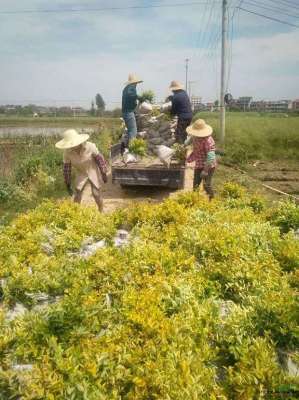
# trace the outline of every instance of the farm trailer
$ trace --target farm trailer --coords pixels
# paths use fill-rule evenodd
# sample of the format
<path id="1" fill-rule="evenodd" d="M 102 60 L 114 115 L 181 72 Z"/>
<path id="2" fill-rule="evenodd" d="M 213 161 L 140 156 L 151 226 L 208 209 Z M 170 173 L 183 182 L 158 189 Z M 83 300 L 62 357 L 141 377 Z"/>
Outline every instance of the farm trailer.
<path id="1" fill-rule="evenodd" d="M 164 187 L 174 189 L 181 189 L 184 187 L 185 167 L 177 164 L 170 165 L 169 168 L 158 162 L 158 160 L 154 160 L 150 162 L 139 162 L 125 165 L 125 164 L 121 162 L 121 151 L 120 153 L 121 145 L 119 143 L 112 146 L 110 154 L 112 166 L 112 182 L 120 184 L 122 186 L 149 186 Z"/>

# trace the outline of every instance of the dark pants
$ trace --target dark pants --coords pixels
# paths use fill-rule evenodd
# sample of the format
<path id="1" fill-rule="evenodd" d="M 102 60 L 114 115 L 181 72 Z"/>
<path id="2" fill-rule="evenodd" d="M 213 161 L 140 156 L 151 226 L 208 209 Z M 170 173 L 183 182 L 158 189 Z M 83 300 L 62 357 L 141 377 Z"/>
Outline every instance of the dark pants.
<path id="1" fill-rule="evenodd" d="M 184 143 L 187 138 L 187 135 L 186 128 L 191 124 L 192 120 L 191 118 L 187 119 L 180 119 L 179 117 L 177 124 L 177 126 L 175 134 L 176 142 L 182 144 Z"/>
<path id="2" fill-rule="evenodd" d="M 210 200 L 214 197 L 214 192 L 212 186 L 212 179 L 215 169 L 213 168 L 209 170 L 207 177 L 203 178 L 203 183 L 204 189 L 208 195 Z M 204 169 L 195 169 L 194 172 L 194 176 L 193 187 L 194 189 L 200 186 L 202 179 L 200 175 L 203 170 Z"/>

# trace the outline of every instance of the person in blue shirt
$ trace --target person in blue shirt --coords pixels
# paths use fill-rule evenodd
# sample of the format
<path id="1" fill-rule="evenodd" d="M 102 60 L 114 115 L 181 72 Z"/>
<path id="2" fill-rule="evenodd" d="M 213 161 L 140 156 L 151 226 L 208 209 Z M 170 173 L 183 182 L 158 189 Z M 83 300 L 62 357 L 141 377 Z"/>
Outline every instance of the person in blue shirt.
<path id="1" fill-rule="evenodd" d="M 122 150 L 127 147 L 131 139 L 137 136 L 137 127 L 136 120 L 135 111 L 137 104 L 138 97 L 136 88 L 137 84 L 143 82 L 143 81 L 138 78 L 134 75 L 130 74 L 123 90 L 122 95 L 122 116 L 124 120 L 125 124 L 127 128 L 127 134 L 125 138 L 122 143 Z"/>
<path id="2" fill-rule="evenodd" d="M 171 98 L 172 103 L 171 114 L 178 117 L 177 127 L 175 132 L 176 142 L 183 144 L 187 138 L 186 128 L 191 124 L 192 120 L 192 116 L 193 116 L 191 103 L 189 97 L 187 93 L 183 88 L 183 87 L 180 83 L 176 81 L 172 81 L 170 85 L 170 89 L 173 93 L 172 100 Z"/>

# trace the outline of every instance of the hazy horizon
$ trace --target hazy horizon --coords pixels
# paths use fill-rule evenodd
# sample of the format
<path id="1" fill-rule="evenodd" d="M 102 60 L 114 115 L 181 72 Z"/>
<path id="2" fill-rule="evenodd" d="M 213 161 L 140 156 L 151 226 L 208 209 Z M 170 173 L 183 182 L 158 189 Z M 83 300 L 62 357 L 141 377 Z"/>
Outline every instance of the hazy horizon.
<path id="1" fill-rule="evenodd" d="M 185 81 L 185 59 L 189 58 L 189 79 L 192 83 L 192 94 L 202 97 L 203 102 L 213 101 L 219 97 L 220 73 L 220 56 L 221 2 L 210 0 L 199 5 L 170 7 L 129 9 L 84 12 L 83 9 L 156 5 L 160 6 L 172 4 L 169 0 L 119 0 L 103 1 L 89 0 L 78 2 L 67 0 L 54 0 L 50 3 L 44 0 L 32 0 L 14 1 L 2 0 L 0 10 L 1 51 L 0 104 L 34 104 L 42 106 L 82 106 L 88 109 L 97 92 L 102 94 L 109 110 L 119 106 L 121 101 L 121 91 L 129 73 L 135 73 L 145 81 L 137 90 L 141 91 L 150 89 L 155 92 L 159 102 L 169 94 L 168 86 L 171 80 Z M 229 8 L 230 35 L 233 45 L 228 57 L 227 91 L 235 98 L 242 96 L 251 96 L 256 100 L 299 99 L 299 58 L 298 54 L 299 32 L 296 28 L 240 11 L 231 7 L 241 4 L 239 0 L 232 0 Z M 292 17 L 288 17 L 284 14 L 260 9 L 248 0 L 243 2 L 242 7 L 296 24 L 299 16 L 299 11 L 280 4 Z M 47 10 L 56 10 L 61 12 L 6 14 L 3 11 L 24 11 Z M 71 8 L 82 9 L 82 12 L 65 12 Z M 177 0 L 178 4 L 191 3 L 191 0 Z"/>

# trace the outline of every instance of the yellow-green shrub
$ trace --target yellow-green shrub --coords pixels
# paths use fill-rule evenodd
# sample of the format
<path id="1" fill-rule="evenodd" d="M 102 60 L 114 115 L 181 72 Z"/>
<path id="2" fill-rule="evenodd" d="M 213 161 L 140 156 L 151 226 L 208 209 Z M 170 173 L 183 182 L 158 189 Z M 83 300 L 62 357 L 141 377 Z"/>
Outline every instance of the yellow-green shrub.
<path id="1" fill-rule="evenodd" d="M 298 241 L 293 233 L 281 236 L 280 225 L 268 210 L 264 212 L 241 188 L 229 186 L 225 197 L 209 203 L 199 192 L 184 193 L 157 205 L 139 204 L 109 215 L 99 214 L 96 210 L 84 208 L 70 202 L 46 202 L 33 211 L 16 219 L 7 229 L 0 232 L 0 278 L 4 279 L 1 294 L 3 302 L 0 317 L 0 398 L 45 399 L 133 400 L 156 399 L 241 399 L 262 398 L 291 382 L 295 391 L 299 379 L 291 378 L 281 367 L 276 356 L 278 349 L 292 350 L 298 347 Z M 88 236 L 95 241 L 105 239 L 107 245 L 88 259 L 79 258 L 79 250 Z M 120 226 L 131 230 L 129 246 L 114 248 L 112 239 Z M 7 310 L 17 302 L 24 304 L 28 311 L 12 321 L 7 321 Z M 37 309 L 38 302 L 31 294 L 46 293 L 54 302 Z M 30 365 L 30 371 L 16 369 L 16 364 Z M 44 243 L 51 245 L 48 253 L 45 249 Z M 229 309 L 223 314 L 223 303 Z"/>

